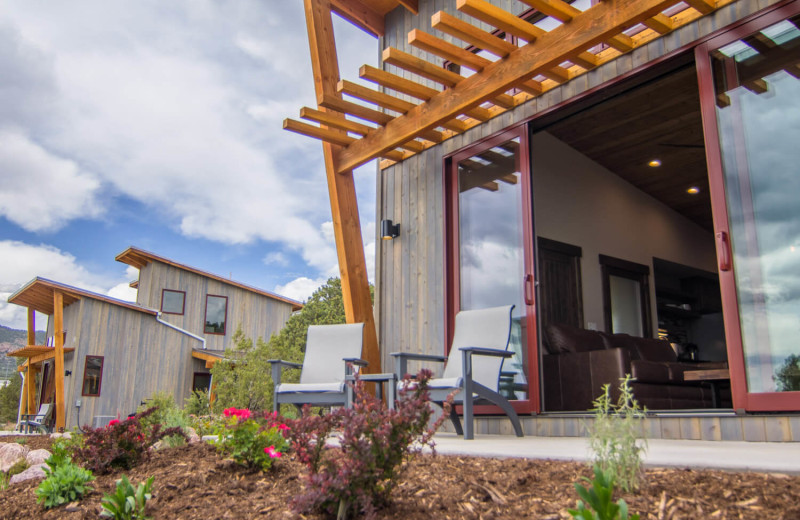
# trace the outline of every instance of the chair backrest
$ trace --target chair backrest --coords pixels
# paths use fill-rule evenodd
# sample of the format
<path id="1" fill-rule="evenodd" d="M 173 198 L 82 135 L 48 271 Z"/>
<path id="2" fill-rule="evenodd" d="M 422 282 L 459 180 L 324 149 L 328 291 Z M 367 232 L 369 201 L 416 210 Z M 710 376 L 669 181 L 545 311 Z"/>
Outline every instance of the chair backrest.
<path id="1" fill-rule="evenodd" d="M 36 415 L 31 422 L 41 423 L 45 422 L 50 414 L 53 405 L 50 403 L 46 403 L 41 405 Z"/>
<path id="2" fill-rule="evenodd" d="M 460 349 L 468 347 L 490 348 L 501 350 L 506 350 L 509 343 L 511 328 L 511 313 L 514 305 L 496 307 L 477 310 L 460 311 L 456 316 L 453 342 L 442 378 L 453 378 L 462 377 L 462 356 Z M 473 356 L 473 380 L 493 390 L 498 391 L 500 373 L 503 357 Z"/>
<path id="3" fill-rule="evenodd" d="M 343 381 L 345 377 L 345 358 L 360 358 L 362 353 L 363 335 L 363 323 L 355 324 L 319 325 L 308 327 L 305 355 L 300 380 L 300 384 L 329 383 Z"/>

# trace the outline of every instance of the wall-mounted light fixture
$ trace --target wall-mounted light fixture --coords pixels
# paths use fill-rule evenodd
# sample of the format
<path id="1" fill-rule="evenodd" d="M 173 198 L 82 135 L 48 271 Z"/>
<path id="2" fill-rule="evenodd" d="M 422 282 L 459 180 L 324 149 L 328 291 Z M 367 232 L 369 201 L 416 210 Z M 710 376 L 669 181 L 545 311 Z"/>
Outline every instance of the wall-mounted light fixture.
<path id="1" fill-rule="evenodd" d="M 381 221 L 381 238 L 384 240 L 391 240 L 399 235 L 399 224 L 393 224 L 392 220 L 385 219 Z"/>
<path id="2" fill-rule="evenodd" d="M 66 370 L 65 372 L 65 376 L 71 376 L 72 372 L 70 370 Z"/>

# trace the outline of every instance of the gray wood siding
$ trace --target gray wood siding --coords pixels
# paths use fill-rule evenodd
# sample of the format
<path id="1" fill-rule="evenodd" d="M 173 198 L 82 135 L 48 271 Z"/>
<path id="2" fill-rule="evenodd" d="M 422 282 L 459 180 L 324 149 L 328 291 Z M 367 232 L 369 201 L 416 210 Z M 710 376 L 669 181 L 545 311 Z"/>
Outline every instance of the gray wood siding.
<path id="1" fill-rule="evenodd" d="M 375 309 L 383 366 L 391 367 L 390 351 L 407 351 L 440 354 L 444 352 L 444 238 L 442 157 L 481 139 L 494 134 L 515 123 L 520 122 L 647 63 L 777 2 L 779 0 L 739 0 L 720 9 L 715 12 L 634 50 L 528 102 L 385 170 L 377 172 L 376 229 L 384 217 L 400 224 L 400 236 L 390 241 L 376 240 L 376 298 Z M 381 40 L 382 48 L 393 47 L 436 62 L 435 58 L 408 45 L 407 33 L 416 27 L 453 42 L 450 37 L 429 28 L 431 16 L 440 9 L 460 18 L 466 17 L 455 9 L 455 0 L 420 0 L 419 15 L 415 16 L 399 7 L 386 17 L 386 34 Z M 490 0 L 494 4 L 515 12 L 520 12 L 522 3 L 506 0 Z M 419 79 L 393 66 L 384 64 L 384 69 L 407 78 Z"/>
<path id="2" fill-rule="evenodd" d="M 125 416 L 135 411 L 141 401 L 160 391 L 171 393 L 179 404 L 190 394 L 194 365 L 191 355 L 192 348 L 199 348 L 199 341 L 156 321 L 154 316 L 104 302 L 84 298 L 80 303 L 79 316 L 79 341 L 74 352 L 68 355 L 66 365 L 73 375 L 65 379 L 65 392 L 68 428 L 78 425 L 78 416 L 74 401 L 81 399 L 80 424 L 92 424 L 92 418 L 97 415 Z M 80 396 L 86 355 L 104 356 L 100 396 L 93 397 Z"/>
<path id="3" fill-rule="evenodd" d="M 277 300 L 175 267 L 157 262 L 152 262 L 140 270 L 137 302 L 145 307 L 160 310 L 161 306 L 162 289 L 176 290 L 186 292 L 184 315 L 162 314 L 161 319 L 183 329 L 206 339 L 207 349 L 222 350 L 230 346 L 230 338 L 240 325 L 246 336 L 254 340 L 260 337 L 267 340 L 282 328 L 291 315 L 291 305 Z M 228 297 L 226 329 L 225 335 L 204 334 L 205 302 L 208 294 Z"/>

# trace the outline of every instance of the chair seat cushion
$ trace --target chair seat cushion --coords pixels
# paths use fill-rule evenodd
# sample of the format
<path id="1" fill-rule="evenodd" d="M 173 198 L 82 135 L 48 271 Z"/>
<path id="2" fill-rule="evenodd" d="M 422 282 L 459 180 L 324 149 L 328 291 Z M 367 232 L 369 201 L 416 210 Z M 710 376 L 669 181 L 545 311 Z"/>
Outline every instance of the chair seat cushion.
<path id="1" fill-rule="evenodd" d="M 461 388 L 462 380 L 461 376 L 456 378 L 435 378 L 428 381 L 428 389 L 436 389 Z M 399 392 L 406 387 L 406 380 L 400 380 L 397 387 Z M 407 386 L 409 390 L 413 390 L 416 386 L 416 381 L 410 379 Z"/>
<path id="2" fill-rule="evenodd" d="M 299 383 L 282 383 L 276 387 L 276 393 L 320 393 L 324 392 L 339 393 L 344 392 L 345 383 L 341 382 L 335 382 L 331 383 L 307 383 L 303 384 Z"/>

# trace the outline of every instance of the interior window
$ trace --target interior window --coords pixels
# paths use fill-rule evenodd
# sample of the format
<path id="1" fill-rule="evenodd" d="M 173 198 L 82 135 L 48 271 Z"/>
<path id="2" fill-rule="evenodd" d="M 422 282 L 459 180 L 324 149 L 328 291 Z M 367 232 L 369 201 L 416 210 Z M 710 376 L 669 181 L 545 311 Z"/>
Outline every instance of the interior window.
<path id="1" fill-rule="evenodd" d="M 227 297 L 212 295 L 207 295 L 204 332 L 208 334 L 225 334 L 226 326 L 227 304 Z"/>
<path id="2" fill-rule="evenodd" d="M 82 396 L 99 396 L 101 387 L 103 362 L 104 358 L 101 356 L 86 356 L 84 374 L 82 388 Z"/>
<path id="3" fill-rule="evenodd" d="M 649 299 L 649 267 L 644 265 L 600 255 L 600 262 L 602 267 L 604 302 L 604 310 L 606 326 L 606 331 L 610 333 L 624 333 L 639 337 L 650 337 L 652 332 L 650 322 Z"/>
<path id="4" fill-rule="evenodd" d="M 168 314 L 176 314 L 181 315 L 184 313 L 185 299 L 185 292 L 174 290 L 164 289 L 162 292 L 161 312 Z"/>

